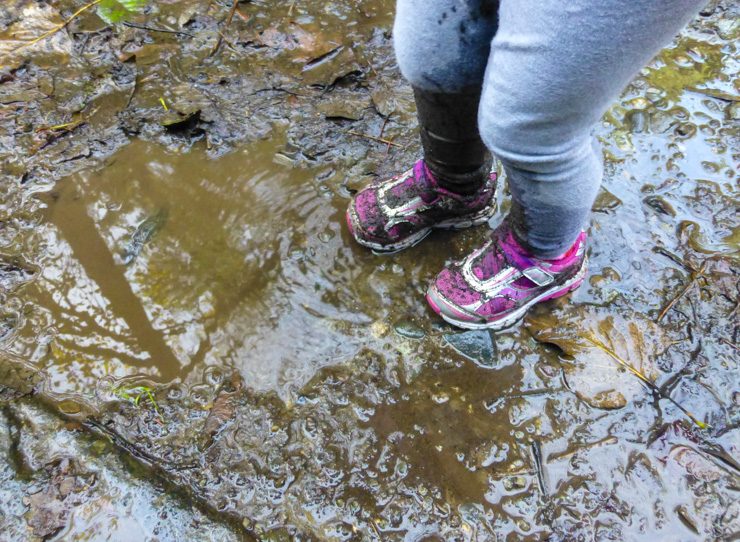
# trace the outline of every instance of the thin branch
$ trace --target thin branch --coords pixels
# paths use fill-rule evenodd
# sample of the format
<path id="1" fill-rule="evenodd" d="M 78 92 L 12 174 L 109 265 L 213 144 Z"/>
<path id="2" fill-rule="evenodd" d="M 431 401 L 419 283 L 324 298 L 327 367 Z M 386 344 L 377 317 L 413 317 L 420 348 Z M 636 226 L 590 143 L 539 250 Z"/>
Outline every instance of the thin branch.
<path id="1" fill-rule="evenodd" d="M 688 292 L 698 279 L 704 276 L 704 271 L 708 262 L 705 260 L 701 265 L 698 271 L 692 273 L 691 279 L 689 281 L 684 287 L 664 308 L 656 320 L 658 324 L 677 302 Z"/>
<path id="2" fill-rule="evenodd" d="M 688 271 L 692 273 L 696 272 L 696 267 L 690 263 L 685 261 L 675 254 L 664 247 L 659 246 L 655 246 L 653 249 L 654 252 L 662 255 L 666 257 L 675 263 L 679 265 Z"/>
<path id="3" fill-rule="evenodd" d="M 194 37 L 194 35 L 183 31 L 160 28 L 154 27 L 133 23 L 127 21 L 122 23 L 125 26 L 133 28 L 155 32 L 182 35 L 190 37 Z"/>
<path id="4" fill-rule="evenodd" d="M 43 126 L 36 128 L 35 132 L 52 131 L 71 131 L 77 127 L 85 121 L 81 119 L 74 121 L 70 122 L 51 126 Z"/>
<path id="5" fill-rule="evenodd" d="M 211 51 L 208 56 L 211 57 L 217 53 L 223 41 L 226 41 L 233 50 L 237 50 L 232 44 L 228 42 L 222 32 L 219 29 L 219 37 L 216 43 Z M 227 27 L 230 25 L 233 19 L 234 15 L 237 11 L 239 0 L 233 0 L 233 2 L 225 22 Z M 240 13 L 240 17 L 244 18 L 243 17 Z"/>
<path id="6" fill-rule="evenodd" d="M 236 15 L 245 22 L 249 22 L 251 20 L 251 16 L 247 16 L 243 14 L 237 9 L 235 12 Z"/>
<path id="7" fill-rule="evenodd" d="M 237 10 L 239 0 L 234 0 L 231 8 L 226 21 L 226 26 L 230 25 L 233 19 L 234 15 Z"/>
<path id="8" fill-rule="evenodd" d="M 381 138 L 383 137 L 386 126 L 390 117 L 390 115 L 387 117 L 385 117 L 379 134 L 378 137 Z"/>
<path id="9" fill-rule="evenodd" d="M 357 132 L 353 131 L 348 131 L 347 133 L 354 136 L 366 138 L 377 142 L 385 144 L 389 146 L 401 147 L 401 145 L 392 141 L 367 134 Z"/>

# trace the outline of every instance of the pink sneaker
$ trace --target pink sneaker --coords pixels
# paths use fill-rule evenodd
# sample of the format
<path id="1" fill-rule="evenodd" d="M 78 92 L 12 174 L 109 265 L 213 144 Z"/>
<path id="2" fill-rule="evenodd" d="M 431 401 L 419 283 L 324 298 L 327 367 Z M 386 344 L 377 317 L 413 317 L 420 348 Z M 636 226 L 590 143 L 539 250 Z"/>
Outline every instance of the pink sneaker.
<path id="1" fill-rule="evenodd" d="M 441 187 L 436 179 L 426 166 L 423 160 L 418 160 L 412 169 L 391 179 L 373 183 L 356 194 L 350 203 L 346 216 L 350 232 L 358 243 L 380 253 L 392 253 L 415 245 L 430 233 L 433 228 L 461 229 L 486 223 L 495 211 L 494 198 L 496 174 L 492 173 L 478 191 L 469 195 L 461 195 Z"/>
<path id="2" fill-rule="evenodd" d="M 585 253 L 586 233 L 582 231 L 573 245 L 562 257 L 550 260 L 539 259 L 530 255 L 515 239 L 506 221 L 493 232 L 489 241 L 460 262 L 456 262 L 443 269 L 429 288 L 427 294 L 427 299 L 433 310 L 449 323 L 467 329 L 489 329 L 498 330 L 511 326 L 523 317 L 529 308 L 538 303 L 562 296 L 578 288 L 584 279 L 587 271 L 587 258 Z"/>

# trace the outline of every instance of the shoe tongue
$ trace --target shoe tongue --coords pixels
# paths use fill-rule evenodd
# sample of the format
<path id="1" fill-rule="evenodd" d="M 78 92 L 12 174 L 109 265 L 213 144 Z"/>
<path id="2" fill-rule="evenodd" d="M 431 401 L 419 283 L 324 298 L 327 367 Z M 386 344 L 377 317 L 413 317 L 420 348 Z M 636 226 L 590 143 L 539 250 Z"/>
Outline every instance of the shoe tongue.
<path id="1" fill-rule="evenodd" d="M 503 254 L 496 248 L 495 244 L 492 244 L 489 249 L 482 254 L 473 265 L 473 274 L 480 280 L 487 280 L 494 276 L 504 268 L 507 262 Z"/>
<path id="2" fill-rule="evenodd" d="M 473 272 L 479 280 L 486 280 L 492 277 L 508 266 L 512 266 L 518 269 L 527 269 L 533 265 L 532 260 L 524 253 L 524 249 L 517 243 L 510 230 L 501 235 L 496 235 L 489 250 L 480 256 L 478 260 L 473 267 Z"/>
<path id="3" fill-rule="evenodd" d="M 435 196 L 433 188 L 422 167 L 417 163 L 402 183 L 396 184 L 387 194 L 390 200 L 397 202 L 401 202 L 418 196 L 428 204 Z"/>
<path id="4" fill-rule="evenodd" d="M 425 204 L 430 204 L 439 198 L 436 189 L 437 183 L 433 175 L 421 161 L 414 166 L 414 176 L 416 180 L 414 184 L 414 189 Z"/>
<path id="5" fill-rule="evenodd" d="M 513 233 L 509 230 L 499 238 L 499 245 L 501 248 L 510 264 L 518 269 L 526 269 L 536 264 L 532 260 L 532 258 L 528 256 L 526 250 L 515 240 Z"/>

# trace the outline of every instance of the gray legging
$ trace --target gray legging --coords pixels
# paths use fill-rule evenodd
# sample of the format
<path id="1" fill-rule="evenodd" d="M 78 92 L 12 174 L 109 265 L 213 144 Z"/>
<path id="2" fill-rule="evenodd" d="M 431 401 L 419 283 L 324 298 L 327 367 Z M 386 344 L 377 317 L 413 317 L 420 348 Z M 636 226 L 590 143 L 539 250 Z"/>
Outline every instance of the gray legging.
<path id="1" fill-rule="evenodd" d="M 513 221 L 521 239 L 540 257 L 554 257 L 569 247 L 586 223 L 602 178 L 602 164 L 590 133 L 593 126 L 634 75 L 694 16 L 707 0 L 500 0 L 398 0 L 394 34 L 396 55 L 402 73 L 411 84 L 422 89 L 448 93 L 483 85 L 478 117 L 479 129 L 484 143 L 504 165 L 517 216 Z"/>

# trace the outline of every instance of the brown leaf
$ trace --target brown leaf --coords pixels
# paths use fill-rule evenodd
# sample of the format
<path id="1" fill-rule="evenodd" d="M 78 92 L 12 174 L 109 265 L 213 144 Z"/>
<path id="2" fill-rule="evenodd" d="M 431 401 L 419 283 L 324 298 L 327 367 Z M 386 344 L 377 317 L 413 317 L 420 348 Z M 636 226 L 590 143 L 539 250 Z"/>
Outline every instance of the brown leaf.
<path id="1" fill-rule="evenodd" d="M 589 305 L 581 305 L 547 311 L 539 311 L 528 318 L 526 325 L 537 341 L 557 345 L 569 359 L 563 361 L 565 379 L 578 397 L 594 407 L 607 409 L 620 408 L 644 393 L 645 387 L 637 376 L 620 364 L 613 354 L 653 383 L 660 374 L 653 360 L 668 346 L 662 328 L 640 314 L 634 313 L 627 318 L 613 312 Z"/>
<path id="2" fill-rule="evenodd" d="M 14 23 L 6 30 L 0 33 L 0 49 L 1 67 L 17 67 L 27 57 L 42 54 L 46 57 L 51 56 L 56 56 L 56 58 L 46 58 L 47 61 L 52 61 L 66 59 L 72 54 L 73 46 L 72 41 L 66 30 L 62 30 L 28 47 L 24 47 L 40 36 L 58 27 L 63 21 L 57 10 L 47 5 L 32 3 L 24 7 L 18 21 Z"/>

